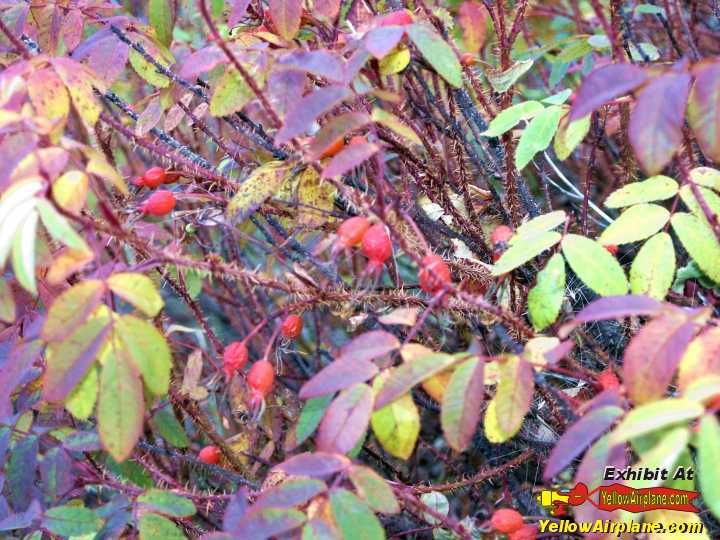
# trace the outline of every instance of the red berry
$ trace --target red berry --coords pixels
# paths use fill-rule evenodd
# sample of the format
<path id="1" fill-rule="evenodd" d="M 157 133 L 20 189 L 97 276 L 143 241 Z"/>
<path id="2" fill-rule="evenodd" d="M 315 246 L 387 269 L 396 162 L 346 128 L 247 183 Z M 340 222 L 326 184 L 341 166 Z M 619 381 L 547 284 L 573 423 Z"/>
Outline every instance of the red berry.
<path id="1" fill-rule="evenodd" d="M 441 290 L 444 285 L 451 283 L 451 276 L 449 268 L 442 258 L 436 254 L 429 254 L 423 258 L 422 265 L 418 276 L 420 287 L 423 291 L 433 294 Z"/>
<path id="2" fill-rule="evenodd" d="M 228 380 L 238 371 L 242 370 L 248 359 L 248 350 L 244 341 L 236 341 L 229 344 L 223 351 L 223 369 Z"/>
<path id="3" fill-rule="evenodd" d="M 322 159 L 334 156 L 342 150 L 345 144 L 343 136 L 339 138 L 329 145 L 318 158 Z"/>
<path id="4" fill-rule="evenodd" d="M 303 321 L 301 317 L 295 314 L 292 314 L 286 317 L 281 326 L 281 333 L 284 338 L 289 339 L 295 339 L 301 334 L 303 326 Z"/>
<path id="5" fill-rule="evenodd" d="M 363 216 L 356 216 L 348 219 L 343 222 L 338 229 L 337 234 L 342 247 L 348 247 L 357 245 L 361 243 L 365 234 L 368 230 L 370 226 L 369 221 Z"/>
<path id="6" fill-rule="evenodd" d="M 139 177 L 135 177 L 132 181 L 133 186 L 141 187 L 146 185 L 146 181 L 144 176 L 137 176 Z"/>
<path id="7" fill-rule="evenodd" d="M 467 67 L 475 65 L 477 61 L 476 57 L 473 53 L 467 52 L 462 54 L 461 59 L 461 63 L 463 66 L 467 66 Z"/>
<path id="8" fill-rule="evenodd" d="M 515 532 L 522 528 L 524 524 L 522 515 L 514 509 L 509 509 L 505 508 L 503 509 L 499 509 L 494 512 L 491 518 L 491 525 L 499 532 L 507 534 Z"/>
<path id="9" fill-rule="evenodd" d="M 267 360 L 261 360 L 253 364 L 247 376 L 247 381 L 249 386 L 255 393 L 261 397 L 265 397 L 269 392 L 273 386 L 275 374 L 272 364 Z"/>
<path id="10" fill-rule="evenodd" d="M 382 26 L 403 26 L 408 25 L 413 23 L 413 20 L 410 14 L 407 10 L 400 10 L 398 11 L 391 12 L 382 17 L 380 24 Z"/>
<path id="11" fill-rule="evenodd" d="M 508 535 L 508 540 L 536 540 L 537 536 L 537 528 L 535 525 L 525 524 L 519 529 L 513 532 Z"/>
<path id="12" fill-rule="evenodd" d="M 381 267 L 392 254 L 392 244 L 382 223 L 378 223 L 369 228 L 363 237 L 362 242 L 362 253 L 369 258 L 371 266 Z"/>
<path id="13" fill-rule="evenodd" d="M 601 372 L 597 376 L 597 381 L 601 386 L 605 390 L 613 389 L 619 387 L 620 383 L 617 377 L 613 371 L 609 367 L 607 369 Z"/>
<path id="14" fill-rule="evenodd" d="M 166 174 L 165 170 L 161 167 L 152 167 L 146 171 L 144 176 L 145 180 L 145 186 L 152 188 L 156 188 L 164 183 L 166 179 Z"/>
<path id="15" fill-rule="evenodd" d="M 503 244 L 507 243 L 511 239 L 513 235 L 513 231 L 509 227 L 504 225 L 500 225 L 494 229 L 491 235 L 491 243 L 494 245 Z"/>
<path id="16" fill-rule="evenodd" d="M 151 195 L 144 203 L 142 206 L 142 211 L 146 214 L 157 216 L 163 216 L 169 213 L 174 209 L 176 202 L 175 196 L 171 191 L 165 190 L 159 190 Z"/>
<path id="17" fill-rule="evenodd" d="M 200 451 L 198 455 L 198 459 L 204 463 L 209 464 L 216 464 L 220 462 L 221 453 L 218 447 L 214 446 L 206 446 Z"/>
<path id="18" fill-rule="evenodd" d="M 618 247 L 619 246 L 610 244 L 611 245 L 605 245 L 603 246 L 607 252 L 608 251 L 611 255 L 616 255 L 618 251 Z"/>

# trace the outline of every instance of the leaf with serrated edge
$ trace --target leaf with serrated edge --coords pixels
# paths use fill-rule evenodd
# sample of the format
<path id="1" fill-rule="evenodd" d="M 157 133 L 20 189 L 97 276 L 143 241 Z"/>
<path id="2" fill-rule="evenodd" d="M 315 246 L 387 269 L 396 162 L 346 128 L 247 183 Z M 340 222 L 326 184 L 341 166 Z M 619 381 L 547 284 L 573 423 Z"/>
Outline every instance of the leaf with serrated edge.
<path id="1" fill-rule="evenodd" d="M 450 447 L 459 452 L 464 451 L 470 444 L 474 436 L 476 428 L 481 416 L 481 411 L 484 395 L 484 360 L 472 358 L 459 364 L 453 372 L 443 396 L 441 411 L 441 423 L 445 437 Z"/>
<path id="2" fill-rule="evenodd" d="M 599 239 L 600 243 L 604 245 L 618 245 L 635 242 L 646 239 L 660 231 L 670 218 L 670 212 L 663 207 L 653 204 L 637 204 L 627 209 L 612 223 L 604 230 Z"/>
<path id="3" fill-rule="evenodd" d="M 560 233 L 550 231 L 527 238 L 527 242 L 521 242 L 515 243 L 507 249 L 493 267 L 492 272 L 492 276 L 498 276 L 507 273 L 524 264 L 540 254 L 544 251 L 551 248 L 561 240 L 562 236 Z"/>
<path id="4" fill-rule="evenodd" d="M 615 258 L 609 253 L 597 242 L 579 235 L 569 234 L 562 241 L 562 251 L 569 265 L 583 282 L 596 293 L 602 296 L 624 295 L 628 289 L 628 283 L 624 271 Z"/>
<path id="5" fill-rule="evenodd" d="M 676 261 L 674 249 L 670 235 L 664 232 L 660 232 L 648 240 L 637 253 L 630 270 L 630 282 L 632 294 L 647 295 L 658 300 L 663 300 L 667 294 L 672 284 L 675 272 Z"/>
<path id="6" fill-rule="evenodd" d="M 126 272 L 114 274 L 108 278 L 107 283 L 112 292 L 127 301 L 146 315 L 150 317 L 155 317 L 163 307 L 164 303 L 152 280 L 147 276 L 137 273 Z"/>
<path id="7" fill-rule="evenodd" d="M 528 294 L 528 312 L 534 327 L 537 331 L 542 331 L 553 323 L 558 317 L 565 293 L 566 278 L 565 263 L 562 255 L 556 253 L 549 260 L 544 269 L 538 273 L 536 284 L 531 288 Z"/>
<path id="8" fill-rule="evenodd" d="M 604 205 L 609 208 L 619 208 L 641 203 L 665 200 L 674 197 L 678 191 L 678 183 L 673 179 L 669 177 L 661 175 L 657 175 L 643 181 L 630 183 L 617 190 L 613 191 L 605 200 Z"/>
<path id="9" fill-rule="evenodd" d="M 631 410 L 611 433 L 610 438 L 610 445 L 617 445 L 646 434 L 661 430 L 672 425 L 689 422 L 701 416 L 704 412 L 704 407 L 699 403 L 688 400 L 673 398 L 669 398 L 639 406 Z"/>
<path id="10" fill-rule="evenodd" d="M 407 393 L 372 414 L 371 423 L 373 431 L 385 450 L 392 455 L 406 460 L 412 455 L 420 430 L 420 417 L 416 406 L 410 394 Z M 373 380 L 373 390 L 377 395 L 390 374 L 390 370 L 386 370 Z"/>
<path id="11" fill-rule="evenodd" d="M 720 283 L 720 245 L 712 230 L 705 221 L 694 215 L 680 212 L 673 215 L 671 221 L 672 227 L 679 238 L 683 246 L 705 274 L 717 283 Z"/>

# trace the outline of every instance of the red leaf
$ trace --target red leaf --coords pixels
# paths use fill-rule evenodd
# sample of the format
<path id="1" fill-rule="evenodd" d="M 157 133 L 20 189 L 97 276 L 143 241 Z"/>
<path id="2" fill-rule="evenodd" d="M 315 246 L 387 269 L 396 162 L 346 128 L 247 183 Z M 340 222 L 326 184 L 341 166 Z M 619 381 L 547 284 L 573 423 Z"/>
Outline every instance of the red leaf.
<path id="1" fill-rule="evenodd" d="M 274 468 L 280 470 L 290 475 L 307 476 L 315 478 L 324 478 L 348 468 L 352 463 L 349 459 L 342 455 L 323 452 L 306 452 L 293 457 Z"/>
<path id="2" fill-rule="evenodd" d="M 608 429 L 619 416 L 623 414 L 623 410 L 618 407 L 604 407 L 593 410 L 572 425 L 557 442 L 550 455 L 546 464 L 543 478 L 547 481 L 559 473 L 566 467 L 603 433 Z"/>
<path id="3" fill-rule="evenodd" d="M 611 64 L 592 71 L 584 80 L 578 92 L 569 116 L 569 122 L 581 118 L 590 113 L 608 101 L 624 95 L 638 87 L 646 80 L 647 76 L 642 68 L 629 64 Z"/>
<path id="4" fill-rule="evenodd" d="M 452 448 L 459 452 L 464 451 L 472 441 L 482 412 L 482 405 L 485 391 L 484 384 L 484 361 L 476 358 L 472 358 L 462 363 L 454 370 L 444 394 L 441 411 L 441 423 L 445 437 Z"/>
<path id="5" fill-rule="evenodd" d="M 636 105 L 631 114 L 628 133 L 630 141 L 639 164 L 648 175 L 658 174 L 672 159 L 682 142 L 682 132 L 691 78 L 689 74 L 673 72 L 661 76 L 651 82 L 640 91 Z"/>
<path id="6" fill-rule="evenodd" d="M 350 112 L 333 118 L 324 125 L 314 138 L 308 150 L 307 161 L 313 161 L 319 159 L 328 148 L 341 138 L 355 130 L 364 126 L 370 122 L 370 118 L 367 114 L 359 112 Z"/>
<path id="7" fill-rule="evenodd" d="M 302 386 L 299 393 L 300 399 L 308 399 L 329 394 L 348 387 L 357 382 L 363 382 L 369 379 L 378 373 L 378 369 L 376 365 L 369 361 L 365 360 L 356 361 L 351 358 L 345 359 L 339 358 L 321 370 Z"/>
<path id="8" fill-rule="evenodd" d="M 346 454 L 354 447 L 366 431 L 371 417 L 373 401 L 373 391 L 368 385 L 361 383 L 357 384 L 341 392 L 328 408 L 319 427 L 316 440 L 317 448 L 322 451 Z"/>
<path id="9" fill-rule="evenodd" d="M 382 26 L 372 30 L 365 35 L 364 41 L 366 49 L 377 59 L 382 59 L 394 49 L 403 37 L 405 30 L 403 26 Z"/>
<path id="10" fill-rule="evenodd" d="M 392 334 L 383 330 L 375 330 L 361 334 L 345 345 L 341 349 L 339 359 L 357 361 L 365 360 L 369 361 L 381 357 L 390 352 L 400 347 L 401 344 L 398 338 Z"/>
<path id="11" fill-rule="evenodd" d="M 695 82 L 689 97 L 688 110 L 688 121 L 704 154 L 715 162 L 720 162 L 720 62 L 701 62 L 694 67 Z"/>
<path id="12" fill-rule="evenodd" d="M 281 68 L 290 69 L 309 73 L 336 82 L 340 82 L 344 80 L 344 63 L 337 55 L 325 50 L 308 51 L 300 50 L 296 50 L 279 58 L 276 65 Z"/>
<path id="13" fill-rule="evenodd" d="M 228 19 L 228 24 L 231 28 L 237 25 L 239 21 L 243 18 L 250 3 L 250 0 L 235 0 Z"/>
<path id="14" fill-rule="evenodd" d="M 280 36 L 289 41 L 293 39 L 299 29 L 302 15 L 302 0 L 269 0 L 269 13 L 272 21 Z"/>
<path id="15" fill-rule="evenodd" d="M 335 85 L 325 87 L 312 92 L 296 102 L 295 106 L 286 114 L 282 128 L 276 133 L 275 144 L 284 144 L 296 136 L 306 132 L 319 116 L 327 112 L 352 95 L 349 89 L 342 86 Z"/>
<path id="16" fill-rule="evenodd" d="M 690 342 L 698 329 L 702 311 L 694 310 L 690 312 L 670 312 L 645 324 L 626 347 L 624 354 L 622 378 L 630 398 L 636 403 L 644 403 L 661 398 L 665 393 L 674 376 L 677 367 Z"/>
<path id="17" fill-rule="evenodd" d="M 342 175 L 356 167 L 378 152 L 380 149 L 376 144 L 368 142 L 350 145 L 335 156 L 332 159 L 325 167 L 322 172 L 323 178 L 330 178 Z"/>
<path id="18" fill-rule="evenodd" d="M 486 39 L 488 12 L 479 2 L 468 0 L 460 6 L 458 14 L 458 21 L 463 33 L 463 41 L 467 50 L 472 53 L 478 52 L 482 47 Z"/>
<path id="19" fill-rule="evenodd" d="M 665 307 L 661 302 L 643 295 L 620 295 L 603 297 L 594 301 L 579 312 L 571 322 L 564 325 L 558 333 L 560 337 L 566 337 L 572 329 L 582 324 L 596 321 L 634 316 L 652 316 L 661 313 Z"/>

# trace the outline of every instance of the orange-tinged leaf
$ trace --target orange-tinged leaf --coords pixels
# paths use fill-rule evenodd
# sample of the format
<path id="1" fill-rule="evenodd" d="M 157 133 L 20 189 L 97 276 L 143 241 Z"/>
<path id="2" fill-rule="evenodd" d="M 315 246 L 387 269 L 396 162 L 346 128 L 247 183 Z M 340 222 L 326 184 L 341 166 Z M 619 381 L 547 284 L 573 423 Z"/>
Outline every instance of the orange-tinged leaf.
<path id="1" fill-rule="evenodd" d="M 678 367 L 678 386 L 681 391 L 685 391 L 689 386 L 693 382 L 704 375 L 720 373 L 720 327 L 713 326 L 706 329 L 691 342 L 687 348 L 682 358 Z"/>
<path id="2" fill-rule="evenodd" d="M 270 17 L 280 36 L 289 41 L 293 39 L 297 33 L 300 27 L 302 12 L 302 0 L 269 0 L 269 11 Z"/>
<path id="3" fill-rule="evenodd" d="M 66 247 L 59 255 L 55 256 L 46 276 L 47 281 L 52 285 L 60 284 L 72 274 L 78 271 L 84 267 L 94 259 L 94 254 L 90 251 L 74 250 Z"/>
<path id="4" fill-rule="evenodd" d="M 475 53 L 480 50 L 485 42 L 487 31 L 488 12 L 481 3 L 471 0 L 467 0 L 459 7 L 458 18 L 459 25 L 462 29 L 463 42 L 466 49 L 470 52 Z"/>
<path id="5" fill-rule="evenodd" d="M 52 185 L 52 192 L 53 198 L 58 205 L 65 210 L 73 214 L 79 214 L 86 203 L 89 184 L 88 176 L 83 171 L 77 170 L 69 170 L 62 174 Z"/>
<path id="6" fill-rule="evenodd" d="M 720 161 L 720 124 L 718 120 L 720 116 L 720 62 L 703 61 L 693 67 L 693 72 L 695 79 L 690 95 L 687 110 L 688 122 L 704 154 L 710 159 L 716 162 Z"/>
<path id="7" fill-rule="evenodd" d="M 350 145 L 333 157 L 323 170 L 322 173 L 323 178 L 330 178 L 340 176 L 350 171 L 361 164 L 374 155 L 380 150 L 379 146 L 373 143 L 367 142 Z"/>
<path id="8" fill-rule="evenodd" d="M 496 415 L 499 426 L 503 432 L 514 434 L 519 430 L 530 407 L 534 390 L 534 376 L 532 367 L 527 361 L 515 355 L 509 355 L 503 360 L 499 359 L 499 381 L 495 398 L 496 406 Z"/>
<path id="9" fill-rule="evenodd" d="M 61 341 L 78 327 L 86 320 L 99 304 L 105 292 L 105 284 L 100 280 L 85 280 L 66 290 L 55 299 L 48 311 L 48 315 L 42 330 L 42 337 L 48 341 Z"/>
<path id="10" fill-rule="evenodd" d="M 94 93 L 93 87 L 103 90 L 103 83 L 85 66 L 68 58 L 55 57 L 51 61 L 54 69 L 67 88 L 75 108 L 86 124 L 93 127 L 99 118 L 102 107 Z"/>
<path id="11" fill-rule="evenodd" d="M 42 116 L 52 121 L 59 121 L 58 127 L 61 131 L 70 110 L 70 99 L 64 83 L 53 69 L 49 68 L 44 69 L 33 72 L 27 81 L 28 89 L 28 93 L 32 104 L 38 116 Z"/>
<path id="12" fill-rule="evenodd" d="M 453 372 L 443 396 L 441 414 L 441 423 L 445 437 L 450 447 L 459 452 L 464 451 L 472 441 L 476 428 L 481 416 L 481 409 L 484 398 L 484 360 L 472 358 L 458 365 Z"/>

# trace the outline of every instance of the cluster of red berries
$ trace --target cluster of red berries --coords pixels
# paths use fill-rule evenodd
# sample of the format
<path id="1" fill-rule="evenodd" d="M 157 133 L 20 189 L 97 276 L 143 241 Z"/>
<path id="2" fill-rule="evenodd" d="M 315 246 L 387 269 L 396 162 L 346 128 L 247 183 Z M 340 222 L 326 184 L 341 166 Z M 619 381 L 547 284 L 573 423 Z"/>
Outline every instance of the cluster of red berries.
<path id="1" fill-rule="evenodd" d="M 450 270 L 440 255 L 432 253 L 423 258 L 421 267 L 418 276 L 419 283 L 422 290 L 430 294 L 435 294 L 441 291 L 445 286 L 451 284 L 451 277 Z"/>
<path id="2" fill-rule="evenodd" d="M 495 228 L 491 234 L 491 241 L 493 253 L 493 261 L 497 261 L 508 246 L 508 244 L 514 233 L 511 228 L 505 225 L 500 225 Z"/>
<path id="3" fill-rule="evenodd" d="M 263 360 L 253 363 L 247 375 L 247 382 L 251 390 L 251 399 L 253 402 L 260 401 L 265 398 L 270 391 L 273 385 L 275 375 L 273 366 L 268 360 L 264 359 Z M 223 370 L 228 381 L 232 378 L 234 374 L 242 370 L 248 360 L 248 350 L 245 341 L 236 341 L 229 344 L 223 351 Z M 300 322 L 299 328 L 300 332 L 302 328 L 302 320 L 298 318 Z M 291 330 L 297 330 L 298 327 L 296 323 Z M 294 337 L 299 336 L 299 332 Z"/>
<path id="4" fill-rule="evenodd" d="M 507 534 L 509 540 L 534 540 L 537 536 L 537 528 L 533 525 L 525 524 L 522 515 L 514 509 L 499 509 L 494 512 L 491 518 L 491 523 L 494 529 L 501 533 Z"/>
<path id="5" fill-rule="evenodd" d="M 174 209 L 176 202 L 175 194 L 168 190 L 158 190 L 151 195 L 141 206 L 141 211 L 145 214 L 157 216 L 163 216 L 168 214 Z M 161 167 L 153 167 L 144 172 L 143 176 L 135 178 L 132 182 L 135 186 L 142 187 L 147 187 L 153 189 L 159 187 L 160 185 L 174 182 L 177 178 L 177 174 L 169 174 Z"/>
<path id="6" fill-rule="evenodd" d="M 361 244 L 361 251 L 368 259 L 368 271 L 372 273 L 379 273 L 385 263 L 392 255 L 392 243 L 382 222 L 371 226 L 368 219 L 362 216 L 357 216 L 345 220 L 340 226 L 337 232 L 338 238 L 333 251 L 345 250 Z"/>

